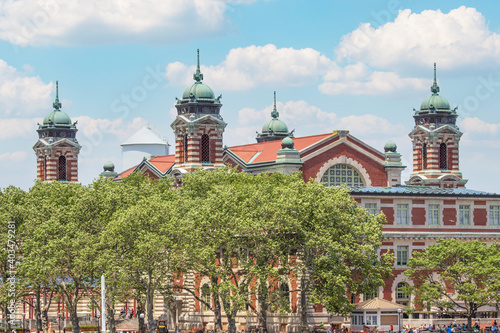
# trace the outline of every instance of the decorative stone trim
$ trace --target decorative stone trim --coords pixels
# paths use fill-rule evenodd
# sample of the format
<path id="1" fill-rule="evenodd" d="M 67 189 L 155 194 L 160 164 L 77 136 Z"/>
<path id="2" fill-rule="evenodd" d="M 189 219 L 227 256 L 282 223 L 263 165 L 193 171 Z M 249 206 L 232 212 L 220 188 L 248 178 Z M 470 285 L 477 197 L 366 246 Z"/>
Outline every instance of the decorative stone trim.
<path id="1" fill-rule="evenodd" d="M 372 183 L 368 173 L 364 167 L 357 161 L 352 159 L 345 156 L 340 156 L 329 160 L 322 166 L 316 176 L 316 181 L 320 182 L 323 175 L 328 169 L 334 165 L 339 164 L 345 164 L 350 166 L 354 168 L 363 178 L 363 183 L 367 186 L 371 186 Z"/>

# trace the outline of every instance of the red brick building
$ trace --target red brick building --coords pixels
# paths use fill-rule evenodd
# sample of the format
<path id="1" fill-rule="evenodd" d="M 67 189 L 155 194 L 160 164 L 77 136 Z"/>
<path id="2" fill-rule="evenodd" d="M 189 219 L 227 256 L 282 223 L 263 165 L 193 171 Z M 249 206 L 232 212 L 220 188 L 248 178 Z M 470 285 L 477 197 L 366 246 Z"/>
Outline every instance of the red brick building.
<path id="1" fill-rule="evenodd" d="M 415 251 L 421 251 L 441 238 L 451 238 L 496 242 L 500 241 L 500 195 L 467 189 L 459 167 L 459 141 L 462 134 L 456 124 L 457 113 L 444 97 L 440 96 L 434 67 L 434 81 L 431 88 L 432 95 L 423 101 L 419 110 L 414 110 L 415 127 L 408 133 L 413 143 L 413 171 L 408 181 L 402 182 L 401 173 L 404 168 L 395 143 L 389 141 L 381 152 L 353 136 L 346 130 L 337 130 L 329 133 L 303 137 L 296 137 L 279 118 L 275 100 L 271 118 L 257 135 L 256 143 L 230 147 L 222 146 L 222 137 L 226 125 L 221 116 L 220 96 L 216 99 L 212 90 L 203 84 L 199 66 L 194 76 L 195 83 L 184 91 L 183 97 L 176 102 L 177 116 L 171 126 L 175 134 L 175 155 L 154 156 L 121 173 L 115 180 L 121 179 L 134 171 L 144 172 L 153 177 L 174 177 L 180 179 L 182 175 L 197 168 L 209 170 L 227 164 L 249 173 L 274 172 L 290 173 L 301 170 L 305 182 L 313 179 L 331 186 L 346 185 L 350 187 L 352 195 L 359 204 L 374 214 L 385 213 L 387 223 L 383 229 L 385 239 L 381 252 L 392 251 L 396 257 L 393 270 L 394 276 L 386 282 L 385 286 L 369 295 L 362 295 L 352 301 L 359 302 L 378 296 L 387 300 L 405 305 L 411 304 L 410 296 L 403 291 L 403 287 L 413 282 L 407 280 L 404 274 L 408 260 Z M 199 322 L 211 322 L 212 315 L 200 306 L 198 301 L 186 294 L 178 297 L 183 298 L 182 309 L 184 314 L 175 318 L 176 322 L 189 322 L 196 317 Z M 320 306 L 310 307 L 311 323 L 328 322 L 333 319 Z M 437 319 L 434 313 L 416 312 L 410 317 L 414 324 L 424 323 L 428 324 Z M 298 329 L 292 315 L 287 322 L 287 331 Z M 297 314 L 297 294 L 291 293 L 291 308 Z M 243 328 L 248 319 L 239 317 L 239 322 Z M 209 281 L 198 280 L 198 288 Z M 194 283 L 194 277 L 187 277 L 183 280 Z M 482 312 L 497 311 L 486 307 Z M 277 315 L 273 320 L 282 324 Z M 292 291 L 297 286 L 289 286 Z"/>

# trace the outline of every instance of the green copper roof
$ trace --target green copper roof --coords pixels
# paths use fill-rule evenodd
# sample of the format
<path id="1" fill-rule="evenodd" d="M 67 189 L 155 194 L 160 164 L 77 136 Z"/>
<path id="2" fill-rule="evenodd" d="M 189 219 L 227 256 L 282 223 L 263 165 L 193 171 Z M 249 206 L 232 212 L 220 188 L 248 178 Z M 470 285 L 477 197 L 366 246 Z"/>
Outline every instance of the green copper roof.
<path id="1" fill-rule="evenodd" d="M 405 196 L 409 195 L 428 196 L 456 196 L 479 197 L 500 197 L 500 194 L 486 192 L 462 188 L 442 188 L 430 186 L 413 186 L 380 187 L 350 187 L 351 194 L 358 195 L 368 194 L 381 195 L 400 195 Z"/>
<path id="2" fill-rule="evenodd" d="M 281 143 L 282 149 L 293 149 L 294 147 L 294 142 L 288 135 L 287 137 L 283 139 Z"/>
<path id="3" fill-rule="evenodd" d="M 431 88 L 432 95 L 426 98 L 421 104 L 420 111 L 451 111 L 449 102 L 443 97 L 438 94 L 440 90 L 439 86 L 437 85 L 436 72 L 436 63 L 434 63 L 434 79 L 433 84 Z"/>
<path id="4" fill-rule="evenodd" d="M 384 149 L 384 151 L 387 152 L 396 152 L 397 148 L 397 146 L 393 141 L 389 141 L 385 144 Z"/>
<path id="5" fill-rule="evenodd" d="M 195 80 L 195 83 L 189 87 L 187 87 L 183 94 L 182 99 L 189 99 L 193 97 L 196 99 L 208 99 L 215 100 L 215 96 L 211 88 L 201 82 L 203 79 L 203 75 L 200 70 L 199 49 L 197 51 L 197 67 L 196 71 L 193 75 L 193 79 Z"/>
<path id="6" fill-rule="evenodd" d="M 109 161 L 107 162 L 103 165 L 104 172 L 105 171 L 114 171 L 115 167 L 113 163 Z"/>
<path id="7" fill-rule="evenodd" d="M 270 121 L 266 122 L 262 128 L 262 133 L 271 132 L 269 131 L 279 134 L 284 134 L 288 135 L 288 128 L 284 122 L 276 118 L 280 117 L 279 116 L 279 112 L 277 111 L 276 102 L 276 91 L 274 91 L 274 103 L 273 110 L 271 113 L 272 118 Z"/>
<path id="8" fill-rule="evenodd" d="M 71 120 L 69 116 L 64 112 L 60 111 L 60 109 L 62 105 L 59 101 L 58 94 L 58 81 L 56 81 L 56 96 L 55 100 L 53 104 L 54 110 L 45 117 L 43 121 L 43 125 L 45 125 L 64 126 L 64 127 L 71 126 Z"/>

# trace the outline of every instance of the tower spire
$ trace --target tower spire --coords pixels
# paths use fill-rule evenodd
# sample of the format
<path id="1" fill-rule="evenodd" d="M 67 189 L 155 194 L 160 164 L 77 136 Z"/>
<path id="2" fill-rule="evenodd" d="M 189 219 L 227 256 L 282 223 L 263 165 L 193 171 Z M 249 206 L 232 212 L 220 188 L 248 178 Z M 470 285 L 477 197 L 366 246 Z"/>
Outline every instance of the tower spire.
<path id="1" fill-rule="evenodd" d="M 434 63 L 434 81 L 432 86 L 431 87 L 431 91 L 432 93 L 437 95 L 437 94 L 440 90 L 439 86 L 437 85 L 436 72 L 436 63 Z"/>
<path id="2" fill-rule="evenodd" d="M 203 75 L 200 70 L 199 52 L 199 49 L 197 49 L 197 68 L 196 72 L 193 76 L 194 80 L 197 82 L 201 82 L 203 79 Z"/>
<path id="3" fill-rule="evenodd" d="M 55 110 L 59 110 L 60 109 L 62 105 L 59 101 L 58 94 L 58 81 L 56 81 L 56 96 L 55 100 L 53 104 L 53 106 Z"/>
<path id="4" fill-rule="evenodd" d="M 271 116 L 275 119 L 279 117 L 279 112 L 277 111 L 276 102 L 276 91 L 274 91 L 274 103 L 273 112 L 272 110 Z"/>

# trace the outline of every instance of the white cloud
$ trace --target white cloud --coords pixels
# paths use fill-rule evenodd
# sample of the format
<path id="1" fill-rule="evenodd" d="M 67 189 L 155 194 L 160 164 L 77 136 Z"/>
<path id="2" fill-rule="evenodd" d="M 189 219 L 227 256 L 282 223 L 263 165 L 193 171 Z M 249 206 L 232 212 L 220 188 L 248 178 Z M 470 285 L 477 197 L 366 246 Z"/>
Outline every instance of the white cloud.
<path id="1" fill-rule="evenodd" d="M 16 152 L 11 153 L 7 152 L 2 154 L 0 154 L 0 162 L 18 162 L 23 160 L 27 158 L 28 154 L 24 151 L 18 151 Z"/>
<path id="2" fill-rule="evenodd" d="M 289 131 L 296 129 L 295 136 L 305 136 L 331 132 L 335 130 L 344 129 L 351 130 L 351 134 L 362 139 L 369 138 L 378 144 L 381 137 L 386 138 L 381 140 L 382 144 L 375 147 L 381 150 L 387 139 L 398 137 L 406 137 L 406 129 L 403 125 L 392 123 L 385 119 L 378 116 L 369 114 L 357 116 L 352 116 L 340 117 L 335 113 L 322 110 L 318 106 L 311 105 L 304 101 L 290 101 L 283 103 L 277 101 L 277 109 L 279 113 L 279 119 L 285 122 L 288 127 Z M 262 127 L 271 118 L 272 104 L 263 109 L 259 110 L 248 108 L 241 109 L 238 113 L 238 123 L 226 130 L 224 141 L 229 145 L 242 144 L 251 142 L 255 142 L 256 131 L 260 132 Z"/>
<path id="3" fill-rule="evenodd" d="M 500 52 L 500 35 L 489 30 L 484 16 L 474 8 L 467 8 L 463 6 L 444 14 L 439 10 L 426 10 L 420 13 L 411 13 L 410 9 L 401 10 L 395 20 L 375 28 L 368 23 L 363 23 L 355 30 L 344 36 L 336 51 L 340 60 L 361 61 L 373 66 L 392 69 L 410 64 L 428 66 L 436 61 L 441 68 L 453 68 L 470 64 L 483 64 L 490 62 L 497 65 Z"/>
<path id="4" fill-rule="evenodd" d="M 37 123 L 42 122 L 43 118 L 30 118 L 26 119 L 22 118 L 10 118 L 8 119 L 0 119 L 0 139 L 7 139 L 25 137 L 35 133 L 37 127 Z"/>
<path id="5" fill-rule="evenodd" d="M 222 0 L 111 0 L 104 1 L 96 0 L 47 0 L 43 1 L 33 0 L 5 0 L 0 7 L 0 38 L 17 45 L 72 45 L 129 42 L 147 43 L 178 42 L 225 32 L 229 20 L 226 14 L 229 3 L 249 3 L 254 2 L 249 0 L 230 1 Z"/>
<path id="6" fill-rule="evenodd" d="M 471 118 L 469 117 L 463 119 L 460 125 L 461 130 L 465 132 L 485 134 L 485 133 L 492 134 L 496 134 L 500 132 L 500 124 L 491 124 L 484 121 L 476 117 Z"/>
<path id="7" fill-rule="evenodd" d="M 73 119 L 78 121 L 77 127 L 79 131 L 78 136 L 79 140 L 88 140 L 91 142 L 100 142 L 103 140 L 105 135 L 110 134 L 122 141 L 132 135 L 147 123 L 147 121 L 140 117 L 136 117 L 129 123 L 125 123 L 122 118 L 113 120 L 105 119 L 95 119 L 88 116 L 80 116 Z"/>
<path id="8" fill-rule="evenodd" d="M 47 110 L 51 104 L 51 93 L 54 88 L 54 83 L 45 83 L 37 76 L 30 76 L 9 65 L 4 61 L 0 59 L 0 116 L 17 115 L 31 115 L 39 113 L 42 110 Z"/>
<path id="9" fill-rule="evenodd" d="M 201 66 L 201 70 L 208 85 L 217 90 L 232 91 L 236 90 L 241 91 L 263 85 L 272 86 L 280 85 L 289 86 L 302 86 L 308 84 L 313 84 L 334 65 L 332 61 L 314 49 L 308 48 L 303 49 L 285 48 L 278 48 L 274 45 L 270 44 L 263 46 L 250 46 L 243 48 L 231 49 L 224 61 L 218 65 L 212 66 Z M 166 70 L 166 76 L 172 84 L 186 86 L 192 83 L 192 74 L 195 70 L 195 66 L 188 66 L 179 62 L 168 64 Z"/>

